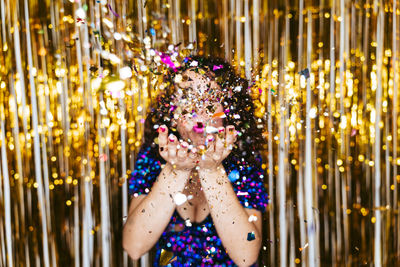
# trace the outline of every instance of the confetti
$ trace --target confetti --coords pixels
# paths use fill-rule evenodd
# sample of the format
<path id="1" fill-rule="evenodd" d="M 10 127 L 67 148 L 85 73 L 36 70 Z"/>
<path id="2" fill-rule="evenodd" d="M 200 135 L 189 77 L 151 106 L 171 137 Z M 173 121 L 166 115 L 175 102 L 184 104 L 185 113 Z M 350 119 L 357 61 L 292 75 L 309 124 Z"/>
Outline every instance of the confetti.
<path id="1" fill-rule="evenodd" d="M 214 118 L 225 118 L 226 116 L 224 112 L 219 112 L 217 113 L 213 113 L 215 114 L 211 117 Z"/>
<path id="2" fill-rule="evenodd" d="M 187 201 L 187 199 L 186 195 L 185 195 L 181 193 L 177 193 L 174 197 L 174 201 L 177 206 L 181 205 Z"/>
<path id="3" fill-rule="evenodd" d="M 119 16 L 112 8 L 110 4 L 107 4 L 107 5 L 109 9 L 113 14 L 114 16 L 119 17 Z"/>
<path id="4" fill-rule="evenodd" d="M 240 178 L 240 175 L 238 170 L 232 170 L 229 174 L 229 176 L 228 177 L 231 182 L 234 182 Z"/>
<path id="5" fill-rule="evenodd" d="M 127 79 L 132 77 L 132 71 L 130 67 L 126 66 L 127 67 L 124 67 L 119 70 L 119 74 L 121 79 Z"/>
<path id="6" fill-rule="evenodd" d="M 100 161 L 104 161 L 103 162 L 107 161 L 108 158 L 106 154 L 101 154 L 99 157 Z"/>
<path id="7" fill-rule="evenodd" d="M 159 55 L 161 59 L 161 61 L 169 67 L 173 69 L 174 73 L 175 72 L 177 71 L 177 67 L 175 65 L 172 61 L 169 55 L 168 55 L 164 53 L 159 53 Z"/>
<path id="8" fill-rule="evenodd" d="M 257 221 L 258 217 L 255 215 L 250 215 L 248 219 L 249 222 Z"/>
<path id="9" fill-rule="evenodd" d="M 173 259 L 174 257 L 174 253 L 167 250 L 161 249 L 160 260 L 160 264 L 161 266 L 165 266 L 169 264 Z M 176 256 L 175 257 L 176 259 Z"/>
<path id="10" fill-rule="evenodd" d="M 307 80 L 310 76 L 309 69 L 307 68 L 305 69 L 304 69 L 299 72 L 297 72 L 301 75 L 303 75 Z"/>
<path id="11" fill-rule="evenodd" d="M 223 68 L 223 65 L 214 65 L 213 67 L 213 71 L 215 71 Z"/>
<path id="12" fill-rule="evenodd" d="M 255 234 L 252 230 L 252 232 L 249 232 L 247 236 L 247 241 L 250 241 L 255 240 Z"/>
<path id="13" fill-rule="evenodd" d="M 302 251 L 308 247 L 308 243 L 306 243 L 304 247 L 299 248 L 299 251 Z"/>
<path id="14" fill-rule="evenodd" d="M 211 126 L 207 126 L 206 129 L 206 133 L 211 134 L 218 133 L 218 129 L 215 127 Z"/>

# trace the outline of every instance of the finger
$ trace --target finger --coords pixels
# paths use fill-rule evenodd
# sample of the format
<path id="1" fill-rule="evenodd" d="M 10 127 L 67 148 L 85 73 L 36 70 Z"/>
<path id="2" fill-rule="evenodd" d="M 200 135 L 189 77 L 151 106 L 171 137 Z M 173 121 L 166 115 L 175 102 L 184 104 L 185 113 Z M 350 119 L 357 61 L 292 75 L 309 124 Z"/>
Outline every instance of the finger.
<path id="1" fill-rule="evenodd" d="M 208 135 L 207 138 L 207 153 L 210 154 L 215 152 L 215 147 L 214 136 L 210 135 Z"/>
<path id="2" fill-rule="evenodd" d="M 230 126 L 227 126 L 225 138 L 226 140 L 226 145 L 228 148 L 228 146 L 233 144 L 236 137 L 235 134 L 235 127 L 232 125 L 228 125 Z"/>
<path id="3" fill-rule="evenodd" d="M 183 159 L 187 158 L 188 144 L 187 142 L 183 142 L 180 144 L 180 148 L 178 150 L 177 154 L 179 159 Z"/>
<path id="4" fill-rule="evenodd" d="M 236 135 L 235 127 L 231 125 L 227 127 L 227 129 L 225 142 L 224 149 L 222 155 L 223 158 L 225 159 L 231 152 L 233 148 L 233 145 L 236 140 Z"/>
<path id="5" fill-rule="evenodd" d="M 206 152 L 206 147 L 204 145 L 200 145 L 199 147 L 198 145 L 198 154 L 201 158 L 202 159 L 203 159 Z"/>
<path id="6" fill-rule="evenodd" d="M 159 152 L 161 156 L 165 159 L 168 157 L 167 148 L 168 139 L 167 141 L 168 128 L 164 125 L 161 125 L 157 130 L 159 134 L 158 136 Z"/>
<path id="7" fill-rule="evenodd" d="M 193 160 L 197 159 L 198 155 L 197 152 L 198 152 L 196 148 L 195 148 L 191 149 L 191 150 L 189 154 L 189 158 L 192 160 Z"/>
<path id="8" fill-rule="evenodd" d="M 170 162 L 174 164 L 176 163 L 177 151 L 177 144 L 178 142 L 176 136 L 172 134 L 170 134 L 168 138 L 168 156 L 171 161 L 173 162 Z"/>
<path id="9" fill-rule="evenodd" d="M 225 136 L 224 131 L 225 133 L 225 129 L 224 127 L 220 127 L 218 130 L 218 134 L 215 143 L 215 154 L 214 152 L 215 157 L 221 158 L 224 150 Z"/>
<path id="10" fill-rule="evenodd" d="M 167 145 L 168 141 L 168 129 L 165 125 L 161 125 L 157 130 L 159 134 L 158 135 L 158 142 L 160 147 L 163 146 L 165 147 Z"/>

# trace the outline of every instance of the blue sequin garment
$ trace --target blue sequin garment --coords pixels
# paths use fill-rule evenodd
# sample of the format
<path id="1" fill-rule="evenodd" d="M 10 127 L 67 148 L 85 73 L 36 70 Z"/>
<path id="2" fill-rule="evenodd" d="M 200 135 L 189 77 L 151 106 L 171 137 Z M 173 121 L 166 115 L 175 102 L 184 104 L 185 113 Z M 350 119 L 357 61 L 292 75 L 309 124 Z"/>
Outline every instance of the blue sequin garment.
<path id="1" fill-rule="evenodd" d="M 172 252 L 176 260 L 171 262 L 166 266 L 237 266 L 230 258 L 226 252 L 218 236 L 210 213 L 202 223 L 191 222 L 191 227 L 186 226 L 184 220 L 180 217 L 179 213 L 175 210 L 169 224 L 164 231 L 156 245 L 156 254 L 153 266 L 160 266 L 161 249 Z M 229 156 L 223 161 L 223 165 L 240 202 L 245 208 L 254 208 L 264 213 L 268 202 L 266 190 L 263 181 L 263 171 L 261 167 L 261 156 L 258 154 L 256 158 L 258 162 L 253 166 L 249 166 L 242 163 L 242 159 L 234 159 L 233 156 Z M 138 154 L 136 164 L 129 183 L 129 194 L 135 196 L 149 193 L 154 182 L 157 178 L 161 171 L 161 166 L 166 163 L 162 158 L 156 155 L 152 151 L 150 146 L 142 146 Z M 174 231 L 176 225 L 178 229 L 184 229 L 180 231 Z"/>

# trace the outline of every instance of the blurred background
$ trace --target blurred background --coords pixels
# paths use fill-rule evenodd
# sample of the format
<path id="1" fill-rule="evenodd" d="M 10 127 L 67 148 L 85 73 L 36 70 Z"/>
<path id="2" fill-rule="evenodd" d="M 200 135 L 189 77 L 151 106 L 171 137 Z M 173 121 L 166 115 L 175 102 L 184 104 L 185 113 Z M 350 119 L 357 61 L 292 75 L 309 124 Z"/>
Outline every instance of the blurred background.
<path id="1" fill-rule="evenodd" d="M 1 35 L 0 42 L 0 266 L 152 266 L 150 254 L 133 264 L 122 250 L 122 228 L 128 205 L 127 182 L 134 167 L 136 154 L 141 145 L 147 109 L 157 94 L 156 85 L 160 78 L 152 68 L 151 61 L 154 51 L 186 50 L 192 53 L 222 57 L 235 66 L 239 74 L 251 81 L 252 96 L 257 110 L 255 115 L 266 119 L 264 135 L 268 142 L 263 153 L 266 187 L 270 197 L 270 203 L 263 218 L 263 239 L 258 266 L 382 266 L 394 266 L 400 263 L 399 177 L 399 47 L 400 1 L 364 0 L 313 1 L 301 0 L 224 0 L 218 1 L 196 0 L 139 0 L 135 1 L 105 0 L 0 0 Z"/>

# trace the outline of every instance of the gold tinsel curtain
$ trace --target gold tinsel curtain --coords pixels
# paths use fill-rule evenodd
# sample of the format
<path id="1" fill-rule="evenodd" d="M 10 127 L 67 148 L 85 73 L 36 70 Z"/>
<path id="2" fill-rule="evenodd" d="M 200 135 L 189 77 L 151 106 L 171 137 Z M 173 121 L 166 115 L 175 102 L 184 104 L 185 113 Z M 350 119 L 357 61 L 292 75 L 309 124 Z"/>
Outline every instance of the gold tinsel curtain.
<path id="1" fill-rule="evenodd" d="M 399 23 L 399 1 L 357 0 L 324 1 L 198 0 L 139 0 L 135 1 L 79 0 L 0 0 L 1 35 L 0 42 L 0 266 L 127 266 L 128 258 L 121 246 L 121 232 L 128 206 L 127 181 L 134 166 L 136 153 L 141 145 L 145 115 L 156 93 L 155 86 L 157 79 L 149 66 L 148 55 L 153 47 L 164 51 L 170 47 L 188 47 L 199 54 L 223 57 L 234 65 L 239 73 L 251 81 L 257 116 L 267 118 L 264 135 L 269 142 L 264 153 L 265 184 L 270 196 L 270 203 L 263 219 L 263 238 L 259 266 L 296 266 L 359 265 L 394 266 L 400 262 L 400 232 L 398 183 L 400 159 L 398 152 Z"/>

